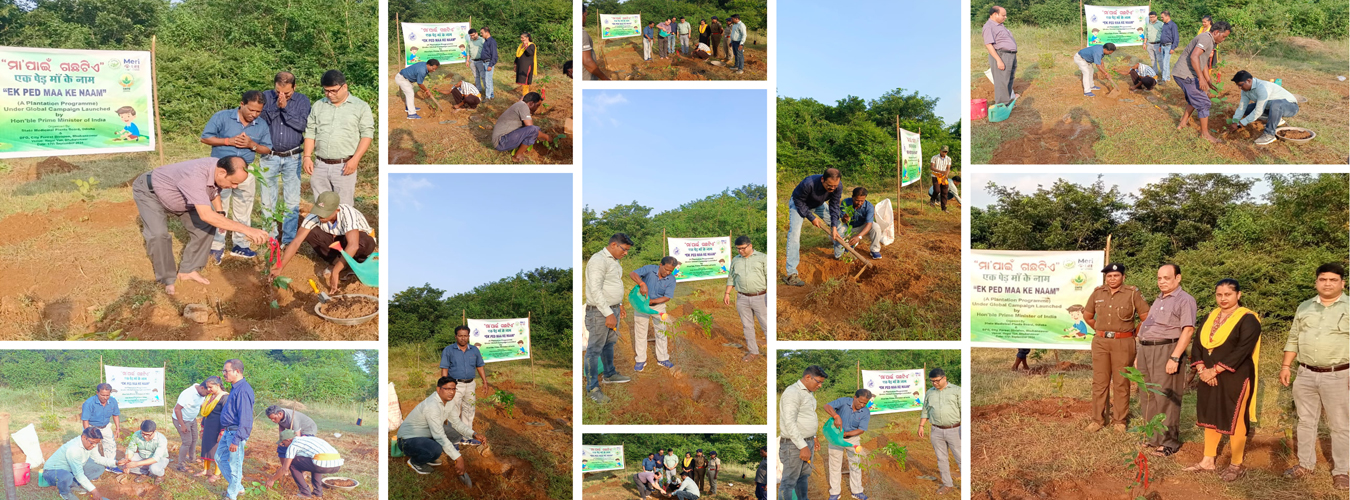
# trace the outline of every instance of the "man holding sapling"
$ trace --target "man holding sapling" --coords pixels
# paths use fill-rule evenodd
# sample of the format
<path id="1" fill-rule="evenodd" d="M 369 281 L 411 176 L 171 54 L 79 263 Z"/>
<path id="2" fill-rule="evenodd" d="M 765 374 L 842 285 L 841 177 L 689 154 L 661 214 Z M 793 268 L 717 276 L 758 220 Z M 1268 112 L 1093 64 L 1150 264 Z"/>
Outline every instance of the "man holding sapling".
<path id="1" fill-rule="evenodd" d="M 1218 87 L 1209 79 L 1210 61 L 1216 45 L 1224 41 L 1231 32 L 1231 27 L 1225 20 L 1213 23 L 1210 31 L 1200 33 L 1187 44 L 1172 75 L 1183 91 L 1186 104 L 1177 131 L 1187 128 L 1192 112 L 1198 118 L 1201 138 L 1216 144 L 1221 141 L 1211 135 L 1208 124 L 1211 105 L 1207 91 L 1212 90 L 1218 91 Z"/>
<path id="2" fill-rule="evenodd" d="M 860 464 L 863 456 L 859 454 L 860 436 L 867 431 L 871 412 L 869 404 L 874 395 L 867 389 L 858 389 L 853 397 L 841 397 L 826 404 L 825 411 L 833 420 L 833 424 L 842 434 L 844 440 L 854 446 L 847 448 L 828 442 L 828 475 L 830 500 L 838 500 L 842 492 L 841 478 L 843 463 L 846 455 L 849 468 L 850 492 L 853 498 L 864 500 L 868 498 L 863 492 L 863 476 Z"/>
<path id="3" fill-rule="evenodd" d="M 841 239 L 840 230 L 843 224 L 841 207 L 842 177 L 840 170 L 828 167 L 822 174 L 807 176 L 794 188 L 788 205 L 789 223 L 786 245 L 786 262 L 784 283 L 791 286 L 803 286 L 807 284 L 797 276 L 797 266 L 800 260 L 799 251 L 803 220 L 830 233 L 831 242 Z"/>
<path id="4" fill-rule="evenodd" d="M 542 131 L 540 127 L 534 124 L 533 115 L 542 104 L 542 96 L 537 92 L 529 92 L 518 101 L 506 109 L 498 118 L 492 130 L 491 141 L 497 151 L 512 151 L 512 160 L 518 163 L 521 159 L 521 152 L 538 141 L 549 141 L 550 137 Z"/>
<path id="5" fill-rule="evenodd" d="M 755 250 L 748 236 L 742 235 L 735 239 L 734 244 L 737 253 L 733 256 L 728 268 L 727 288 L 723 301 L 725 305 L 732 305 L 731 293 L 736 293 L 734 304 L 741 320 L 748 353 L 742 358 L 743 362 L 749 361 L 760 355 L 754 322 L 758 320 L 760 326 L 767 334 L 767 257 L 762 253 Z"/>
<path id="6" fill-rule="evenodd" d="M 1250 124 L 1257 119 L 1265 119 L 1264 133 L 1253 142 L 1258 145 L 1266 145 L 1276 141 L 1276 128 L 1285 124 L 1284 118 L 1296 115 L 1299 111 L 1296 96 L 1273 82 L 1256 79 L 1246 70 L 1240 70 L 1233 76 L 1232 81 L 1242 89 L 1240 100 L 1229 127 L 1235 131 Z"/>
<path id="7" fill-rule="evenodd" d="M 1101 73 L 1104 81 L 1114 89 L 1115 85 L 1104 66 L 1104 57 L 1115 52 L 1116 46 L 1112 43 L 1107 43 L 1103 45 L 1092 45 L 1077 52 L 1074 56 L 1073 60 L 1082 73 L 1082 83 L 1085 97 L 1095 97 L 1093 91 L 1101 88 L 1094 85 L 1094 77 L 1097 71 Z"/>
<path id="8" fill-rule="evenodd" d="M 331 293 L 336 293 L 340 290 L 341 274 L 347 267 L 346 259 L 338 252 L 344 252 L 357 262 L 363 262 L 378 250 L 371 228 L 365 216 L 353 206 L 341 203 L 339 194 L 331 191 L 320 194 L 310 213 L 301 222 L 295 240 L 285 247 L 284 253 L 270 272 L 269 279 L 277 279 L 285 267 L 296 254 L 301 243 L 308 243 L 315 254 L 328 263 L 329 267 L 323 271 L 326 284 Z"/>
<path id="9" fill-rule="evenodd" d="M 875 206 L 867 199 L 868 191 L 865 187 L 859 186 L 853 189 L 851 197 L 842 201 L 844 210 L 852 214 L 848 222 L 851 234 L 847 241 L 848 247 L 857 247 L 865 236 L 871 239 L 870 250 L 871 259 L 881 259 L 881 226 L 874 221 L 875 213 Z M 846 253 L 842 242 L 835 241 L 833 249 L 835 258 L 840 259 Z"/>
<path id="10" fill-rule="evenodd" d="M 643 296 L 648 298 L 649 305 L 658 313 L 654 315 L 634 310 L 633 324 L 634 328 L 635 372 L 643 372 L 647 358 L 647 336 L 649 328 L 654 330 L 657 364 L 672 370 L 675 366 L 669 359 L 667 332 L 668 323 L 659 318 L 666 313 L 666 304 L 675 297 L 676 279 L 673 272 L 681 263 L 673 256 L 664 256 L 658 265 L 645 265 L 629 273 L 629 278 L 637 284 Z"/>

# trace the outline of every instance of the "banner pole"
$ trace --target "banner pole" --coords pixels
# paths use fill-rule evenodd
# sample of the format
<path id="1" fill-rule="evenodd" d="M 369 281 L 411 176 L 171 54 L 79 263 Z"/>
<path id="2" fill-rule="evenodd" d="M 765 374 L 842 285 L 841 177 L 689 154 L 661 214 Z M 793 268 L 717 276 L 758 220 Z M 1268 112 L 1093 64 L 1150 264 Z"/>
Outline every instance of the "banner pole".
<path id="1" fill-rule="evenodd" d="M 531 350 L 529 354 L 530 364 L 530 378 L 532 384 L 536 384 L 535 374 L 533 360 L 533 351 L 531 346 Z M 527 311 L 527 324 L 532 323 L 532 311 Z"/>
<path id="2" fill-rule="evenodd" d="M 857 383 L 856 386 L 857 389 L 861 389 L 861 375 L 860 360 L 855 360 L 856 366 Z"/>
<path id="3" fill-rule="evenodd" d="M 1080 6 L 1079 10 L 1080 16 L 1080 46 L 1086 46 L 1086 43 L 1083 37 L 1085 36 L 1085 18 L 1083 0 L 1080 0 Z"/>
<path id="4" fill-rule="evenodd" d="M 893 220 L 899 220 L 899 196 L 902 185 L 901 150 L 901 135 L 899 121 L 899 116 L 897 113 L 896 118 L 896 159 L 897 177 L 896 181 L 897 187 L 897 198 L 895 206 L 893 208 L 895 212 L 895 216 Z"/>
<path id="5" fill-rule="evenodd" d="M 1110 264 L 1110 259 L 1111 241 L 1112 235 L 1109 233 L 1106 241 L 1105 254 L 1105 260 L 1104 264 Z"/>
<path id="6" fill-rule="evenodd" d="M 462 310 L 462 323 L 460 324 L 467 326 L 467 319 L 466 310 Z"/>
<path id="7" fill-rule="evenodd" d="M 100 379 L 101 383 L 106 383 L 105 368 L 102 355 L 100 355 Z"/>
<path id="8" fill-rule="evenodd" d="M 398 52 L 400 59 L 404 61 L 406 67 L 406 57 L 402 46 L 402 42 L 401 23 L 399 13 L 395 12 L 396 21 L 395 21 L 397 36 L 397 44 Z"/>
<path id="9" fill-rule="evenodd" d="M 663 256 L 669 256 L 668 249 L 668 239 L 666 230 L 663 226 L 662 230 L 663 248 Z"/>
<path id="10" fill-rule="evenodd" d="M 159 157 L 159 163 L 161 166 L 165 164 L 165 159 L 163 147 L 164 139 L 162 132 L 162 121 L 160 116 L 159 107 L 157 81 L 157 71 L 156 54 L 157 36 L 152 34 L 151 53 L 151 66 L 152 88 L 154 102 L 154 106 L 156 133 L 155 139 Z"/>

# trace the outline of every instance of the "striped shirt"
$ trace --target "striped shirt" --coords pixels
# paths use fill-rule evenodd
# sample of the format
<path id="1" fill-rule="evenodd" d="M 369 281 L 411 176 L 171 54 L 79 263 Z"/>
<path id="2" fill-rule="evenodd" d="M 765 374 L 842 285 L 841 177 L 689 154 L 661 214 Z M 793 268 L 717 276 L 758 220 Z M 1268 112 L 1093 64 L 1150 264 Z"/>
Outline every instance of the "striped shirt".
<path id="1" fill-rule="evenodd" d="M 309 436 L 299 436 L 294 438 L 285 453 L 285 458 L 294 460 L 297 456 L 311 458 L 314 464 L 319 467 L 341 467 L 344 462 L 335 448 L 321 438 Z"/>
<path id="2" fill-rule="evenodd" d="M 460 91 L 462 95 L 467 96 L 472 95 L 477 96 L 481 96 L 479 89 L 474 85 L 467 81 L 462 81 L 459 86 Z"/>
<path id="3" fill-rule="evenodd" d="M 341 236 L 352 230 L 368 233 L 372 230 L 363 214 L 350 205 L 340 204 L 335 220 L 330 223 L 323 222 L 317 215 L 311 213 L 305 217 L 299 226 L 312 231 L 316 228 L 334 236 Z"/>

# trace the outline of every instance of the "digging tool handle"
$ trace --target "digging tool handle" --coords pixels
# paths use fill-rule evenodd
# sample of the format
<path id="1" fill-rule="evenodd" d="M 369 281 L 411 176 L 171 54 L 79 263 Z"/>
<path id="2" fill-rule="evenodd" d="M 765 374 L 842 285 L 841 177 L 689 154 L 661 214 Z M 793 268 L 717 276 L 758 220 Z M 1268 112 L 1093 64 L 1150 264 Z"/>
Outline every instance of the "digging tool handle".
<path id="1" fill-rule="evenodd" d="M 859 259 L 865 266 L 870 267 L 874 264 L 871 261 L 864 257 L 844 240 L 841 238 L 835 238 L 838 242 L 854 256 Z M 827 236 L 831 234 L 830 230 L 826 228 L 820 228 L 821 230 L 826 232 Z"/>

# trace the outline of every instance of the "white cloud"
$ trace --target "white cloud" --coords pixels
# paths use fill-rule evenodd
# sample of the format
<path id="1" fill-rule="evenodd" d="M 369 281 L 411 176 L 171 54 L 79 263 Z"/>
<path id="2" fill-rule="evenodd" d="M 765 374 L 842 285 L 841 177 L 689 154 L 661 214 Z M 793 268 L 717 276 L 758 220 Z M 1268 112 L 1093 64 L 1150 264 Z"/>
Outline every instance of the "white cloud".
<path id="1" fill-rule="evenodd" d="M 394 203 L 402 207 L 411 206 L 418 209 L 422 207 L 421 201 L 417 199 L 417 192 L 435 187 L 426 177 L 400 176 L 392 179 L 389 193 Z"/>
<path id="2" fill-rule="evenodd" d="M 619 125 L 618 120 L 610 116 L 606 121 L 602 115 L 607 115 L 610 107 L 628 103 L 628 101 L 624 95 L 620 93 L 611 93 L 607 91 L 601 91 L 594 94 L 587 93 L 587 97 L 584 102 L 584 111 L 586 116 L 592 118 L 591 122 L 597 125 L 608 123 L 615 126 Z"/>

